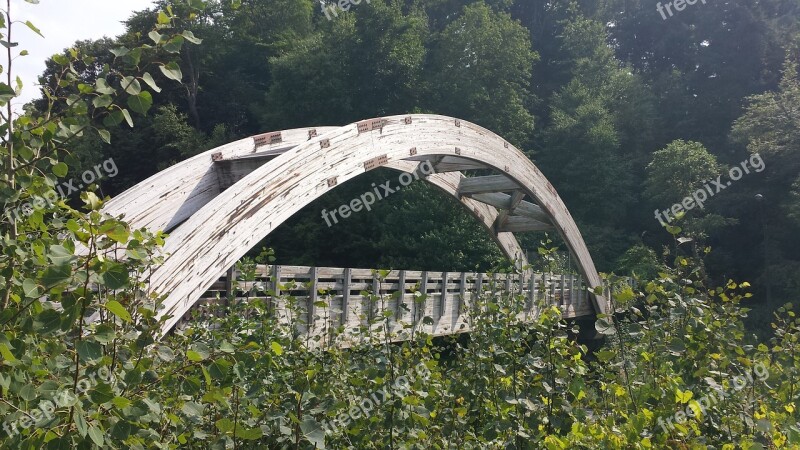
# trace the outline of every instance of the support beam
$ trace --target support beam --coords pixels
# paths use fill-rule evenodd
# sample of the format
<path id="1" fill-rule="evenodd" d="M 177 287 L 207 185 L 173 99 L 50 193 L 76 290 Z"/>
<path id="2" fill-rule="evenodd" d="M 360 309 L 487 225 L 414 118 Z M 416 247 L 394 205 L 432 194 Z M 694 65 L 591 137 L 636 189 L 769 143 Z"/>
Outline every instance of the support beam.
<path id="1" fill-rule="evenodd" d="M 495 225 L 495 231 L 504 227 L 509 217 L 514 211 L 524 197 L 524 192 L 520 190 L 512 192 L 510 203 L 508 209 L 501 210 L 496 220 Z"/>
<path id="2" fill-rule="evenodd" d="M 512 196 L 507 194 L 496 192 L 498 193 L 475 194 L 467 196 L 475 200 L 484 203 L 499 209 L 508 210 L 512 209 Z M 550 223 L 550 219 L 547 215 L 539 206 L 527 201 L 521 201 L 514 209 L 514 214 L 527 217 L 545 223 Z"/>
<path id="3" fill-rule="evenodd" d="M 498 232 L 524 232 L 547 231 L 555 230 L 552 225 L 541 222 L 522 216 L 508 216 L 506 223 L 496 228 Z"/>
<path id="4" fill-rule="evenodd" d="M 475 194 L 492 193 L 507 191 L 514 191 L 520 188 L 519 184 L 513 180 L 503 175 L 493 175 L 489 176 L 464 178 L 461 181 L 458 189 L 459 195 L 466 196 Z"/>
<path id="5" fill-rule="evenodd" d="M 456 156 L 445 156 L 440 158 L 437 163 L 435 160 L 430 161 L 436 164 L 434 166 L 436 173 L 440 173 L 453 172 L 467 170 L 475 170 L 486 169 L 489 167 L 477 161 Z M 405 159 L 411 161 L 426 161 L 431 158 L 428 156 L 418 156 Z"/>

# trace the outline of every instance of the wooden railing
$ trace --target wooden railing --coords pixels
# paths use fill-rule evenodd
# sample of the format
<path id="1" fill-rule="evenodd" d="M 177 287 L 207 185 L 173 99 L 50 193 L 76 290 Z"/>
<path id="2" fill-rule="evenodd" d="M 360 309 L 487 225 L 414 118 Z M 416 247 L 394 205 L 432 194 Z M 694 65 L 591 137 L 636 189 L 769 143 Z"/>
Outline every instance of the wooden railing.
<path id="1" fill-rule="evenodd" d="M 525 272 L 517 274 L 396 270 L 382 272 L 369 269 L 264 265 L 255 267 L 253 280 L 244 280 L 241 271 L 235 271 L 232 283 L 223 278 L 213 285 L 200 302 L 198 308 L 211 314 L 215 303 L 227 301 L 227 291 L 235 291 L 235 302 L 251 298 L 266 298 L 275 314 L 284 320 L 293 320 L 301 334 L 327 336 L 336 328 L 343 327 L 343 336 L 356 336 L 375 323 L 373 319 L 387 317 L 392 340 L 404 340 L 417 331 L 440 335 L 468 332 L 470 328 L 469 312 L 471 306 L 479 296 L 489 294 L 498 295 L 511 293 L 524 302 L 520 314 L 529 320 L 538 315 L 538 305 L 557 305 L 566 319 L 592 315 L 594 310 L 581 277 L 574 275 Z M 285 300 L 286 296 L 292 297 L 299 315 L 291 314 Z M 385 332 L 385 321 L 378 321 Z M 383 316 L 386 311 L 391 311 L 390 315 Z"/>

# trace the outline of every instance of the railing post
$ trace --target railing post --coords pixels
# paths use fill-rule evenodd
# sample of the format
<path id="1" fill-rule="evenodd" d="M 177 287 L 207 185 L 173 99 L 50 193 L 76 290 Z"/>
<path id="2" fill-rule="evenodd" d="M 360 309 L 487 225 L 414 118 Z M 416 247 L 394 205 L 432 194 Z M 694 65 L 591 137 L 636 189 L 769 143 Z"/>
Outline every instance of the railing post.
<path id="1" fill-rule="evenodd" d="M 441 287 L 440 302 L 437 320 L 441 319 L 444 315 L 446 311 L 447 289 L 447 280 L 449 275 L 447 271 L 442 273 Z"/>
<path id="2" fill-rule="evenodd" d="M 565 275 L 562 273 L 560 277 L 560 304 L 562 305 L 566 305 L 565 289 L 566 279 Z"/>
<path id="3" fill-rule="evenodd" d="M 273 265 L 272 267 L 273 289 L 274 295 L 272 299 L 270 300 L 269 305 L 270 310 L 275 314 L 275 309 L 277 305 L 277 301 L 281 294 L 281 282 L 281 265 Z"/>
<path id="4" fill-rule="evenodd" d="M 307 314 L 307 323 L 310 331 L 311 327 L 314 322 L 315 304 L 317 300 L 317 289 L 318 267 L 311 267 L 311 279 L 309 289 L 308 301 Z"/>
<path id="5" fill-rule="evenodd" d="M 536 273 L 532 271 L 530 281 L 530 287 L 528 295 L 528 311 L 531 311 L 535 307 L 536 301 L 536 291 L 537 287 L 536 280 Z"/>
<path id="6" fill-rule="evenodd" d="M 405 296 L 406 270 L 400 270 L 398 280 L 398 286 L 399 294 L 397 298 L 396 313 L 396 317 L 398 321 L 402 319 L 403 311 L 402 307 L 404 303 Z"/>
<path id="7" fill-rule="evenodd" d="M 460 297 L 456 305 L 457 311 L 457 316 L 455 317 L 460 317 L 462 308 L 466 303 L 466 296 L 467 276 L 466 272 L 462 272 L 460 280 Z"/>
<path id="8" fill-rule="evenodd" d="M 428 271 L 422 271 L 422 278 L 420 284 L 420 290 L 424 297 L 423 303 L 421 305 L 422 313 L 422 317 L 418 317 L 417 304 L 416 298 L 414 301 L 414 323 L 415 323 L 424 316 L 425 311 L 427 302 L 427 293 L 428 275 Z"/>
<path id="9" fill-rule="evenodd" d="M 376 299 L 369 299 L 368 304 L 368 322 L 371 324 L 375 316 L 374 306 L 376 308 L 378 303 L 376 298 L 380 297 L 380 290 L 381 281 L 379 277 L 378 272 L 374 270 L 373 273 L 373 282 L 372 280 L 373 295 Z"/>
<path id="10" fill-rule="evenodd" d="M 229 268 L 226 274 L 225 290 L 225 294 L 224 305 L 227 310 L 230 305 L 230 301 L 232 296 L 236 297 L 233 291 L 233 280 L 235 276 L 235 265 Z"/>
<path id="11" fill-rule="evenodd" d="M 340 322 L 342 326 L 346 326 L 348 319 L 348 313 L 350 294 L 350 289 L 352 273 L 352 269 L 349 268 L 345 268 L 343 277 L 342 286 L 342 311 L 341 315 Z"/>

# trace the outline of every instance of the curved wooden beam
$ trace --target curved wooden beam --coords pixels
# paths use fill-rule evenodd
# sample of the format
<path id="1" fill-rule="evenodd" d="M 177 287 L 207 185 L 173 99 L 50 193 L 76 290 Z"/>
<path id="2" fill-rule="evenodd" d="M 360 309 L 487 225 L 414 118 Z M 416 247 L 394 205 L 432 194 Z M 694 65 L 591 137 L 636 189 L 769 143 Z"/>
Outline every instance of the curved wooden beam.
<path id="1" fill-rule="evenodd" d="M 146 228 L 157 230 L 172 231 L 230 186 L 220 178 L 218 163 L 222 161 L 259 160 L 257 164 L 249 166 L 248 173 L 267 161 L 308 140 L 321 133 L 330 132 L 338 127 L 317 127 L 294 129 L 268 133 L 247 138 L 204 152 L 172 166 L 152 176 L 108 201 L 102 211 L 112 215 L 121 215 L 133 229 Z M 493 232 L 492 225 L 498 214 L 497 210 L 483 203 L 458 195 L 459 180 L 464 176 L 459 172 L 451 172 L 447 174 L 437 174 L 424 178 L 445 193 L 454 197 L 486 228 L 505 255 L 519 267 L 524 267 L 527 263 L 524 252 L 512 232 Z M 417 169 L 418 164 L 411 161 L 394 161 L 386 167 L 411 173 Z M 279 140 L 273 136 L 281 136 Z"/>
<path id="2" fill-rule="evenodd" d="M 150 283 L 150 289 L 167 295 L 162 313 L 172 316 L 165 322 L 163 332 L 168 331 L 212 284 L 253 246 L 296 212 L 338 184 L 342 184 L 372 168 L 416 156 L 442 157 L 455 156 L 478 162 L 500 172 L 541 207 L 576 258 L 579 270 L 591 288 L 601 286 L 601 281 L 583 240 L 574 221 L 553 187 L 530 160 L 523 153 L 495 134 L 479 126 L 448 117 L 431 115 L 412 115 L 373 119 L 341 127 L 312 138 L 259 167 L 202 207 L 167 239 L 163 250 L 165 255 L 163 264 L 154 270 Z M 596 312 L 605 313 L 608 306 L 602 297 L 597 296 L 593 298 Z"/>
<path id="3" fill-rule="evenodd" d="M 221 193 L 214 167 L 214 159 L 243 157 L 247 155 L 277 153 L 288 148 L 294 147 L 318 135 L 336 129 L 336 127 L 318 127 L 316 128 L 302 128 L 264 134 L 239 140 L 199 154 L 172 166 L 152 176 L 111 199 L 104 206 L 103 211 L 114 216 L 123 215 L 125 220 L 134 228 L 148 228 L 154 230 L 170 231 L 176 227 Z"/>

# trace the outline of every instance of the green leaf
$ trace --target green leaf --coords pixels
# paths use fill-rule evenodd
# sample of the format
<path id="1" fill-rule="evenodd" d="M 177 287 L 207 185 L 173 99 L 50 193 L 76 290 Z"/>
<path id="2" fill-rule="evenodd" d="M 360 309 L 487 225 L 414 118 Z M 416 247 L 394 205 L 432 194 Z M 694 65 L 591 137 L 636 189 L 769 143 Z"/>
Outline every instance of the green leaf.
<path id="1" fill-rule="evenodd" d="M 44 38 L 44 37 L 39 29 L 35 26 L 34 26 L 32 22 L 28 21 L 27 20 L 24 24 L 31 30 L 35 33 Z"/>
<path id="2" fill-rule="evenodd" d="M 113 228 L 105 232 L 106 235 L 113 240 L 119 243 L 124 244 L 129 240 L 130 234 L 126 227 L 122 224 L 116 224 Z"/>
<path id="3" fill-rule="evenodd" d="M 156 44 L 160 44 L 163 39 L 163 35 L 162 35 L 155 30 L 152 30 L 148 35 L 149 38 Z"/>
<path id="4" fill-rule="evenodd" d="M 112 95 L 116 93 L 116 89 L 108 85 L 106 78 L 98 78 L 95 83 L 95 91 L 101 94 Z M 109 104 L 111 103 L 109 100 Z"/>
<path id="5" fill-rule="evenodd" d="M 98 133 L 101 138 L 105 143 L 110 144 L 111 144 L 111 133 L 107 130 L 101 129 L 97 129 Z"/>
<path id="6" fill-rule="evenodd" d="M 130 51 L 127 47 L 123 46 L 118 48 L 112 49 L 110 50 L 112 54 L 113 54 L 117 57 L 121 57 L 127 55 Z"/>
<path id="7" fill-rule="evenodd" d="M 246 440 L 256 440 L 262 438 L 262 431 L 259 427 L 247 428 L 237 425 L 233 436 Z M 323 433 L 323 443 L 324 441 L 324 431 Z M 321 448 L 320 446 L 315 448 Z"/>
<path id="8" fill-rule="evenodd" d="M 34 322 L 34 330 L 38 333 L 45 334 L 56 330 L 60 328 L 61 320 L 61 314 L 55 310 L 47 309 L 37 316 Z"/>
<path id="9" fill-rule="evenodd" d="M 169 40 L 164 46 L 163 44 L 163 49 L 169 53 L 173 53 L 174 54 L 179 53 L 184 43 L 184 39 L 182 36 L 178 35 Z"/>
<path id="10" fill-rule="evenodd" d="M 0 102 L 6 103 L 16 96 L 16 91 L 8 85 L 4 83 L 0 83 Z"/>
<path id="11" fill-rule="evenodd" d="M 103 306 L 109 311 L 117 317 L 127 322 L 131 322 L 132 318 L 130 314 L 124 306 L 115 300 L 110 300 Z"/>
<path id="12" fill-rule="evenodd" d="M 60 265 L 67 264 L 73 260 L 74 256 L 72 251 L 61 245 L 54 245 L 50 247 L 50 251 L 48 255 L 47 255 L 51 262 L 56 265 Z"/>
<path id="13" fill-rule="evenodd" d="M 203 360 L 203 357 L 197 352 L 193 350 L 188 350 L 186 353 L 187 359 L 188 359 L 193 362 L 198 362 Z"/>
<path id="14" fill-rule="evenodd" d="M 102 348 L 100 344 L 92 341 L 82 340 L 75 345 L 76 350 L 81 360 L 85 362 L 99 360 L 102 356 Z"/>
<path id="15" fill-rule="evenodd" d="M 131 110 L 142 115 L 146 115 L 147 111 L 151 108 L 153 104 L 153 100 L 152 96 L 149 92 L 145 91 L 138 95 L 129 97 L 127 103 Z"/>
<path id="16" fill-rule="evenodd" d="M 278 356 L 281 356 L 283 353 L 283 349 L 281 345 L 277 342 L 272 341 L 270 345 L 272 352 Z"/>
<path id="17" fill-rule="evenodd" d="M 97 327 L 93 336 L 96 341 L 104 345 L 109 343 L 113 341 L 116 337 L 116 333 L 114 329 L 111 325 L 107 324 L 101 324 L 97 326 Z"/>
<path id="18" fill-rule="evenodd" d="M 36 298 L 40 297 L 39 287 L 35 280 L 25 279 L 23 282 L 23 291 L 25 298 Z"/>
<path id="19" fill-rule="evenodd" d="M 3 360 L 12 363 L 17 362 L 17 360 L 14 356 L 10 351 L 7 345 L 3 343 L 0 343 L 0 356 L 2 356 Z"/>
<path id="20" fill-rule="evenodd" d="M 234 429 L 234 425 L 233 421 L 227 418 L 223 418 L 223 419 L 218 420 L 215 422 L 215 426 L 223 433 L 227 433 L 233 430 Z"/>
<path id="21" fill-rule="evenodd" d="M 161 89 L 157 84 L 150 73 L 149 72 L 145 72 L 142 77 L 143 81 L 152 89 L 156 92 L 159 93 L 161 92 Z"/>
<path id="22" fill-rule="evenodd" d="M 192 43 L 197 45 L 201 44 L 203 40 L 199 38 L 195 37 L 195 36 L 192 31 L 186 30 L 182 32 L 182 36 L 188 41 Z"/>
<path id="23" fill-rule="evenodd" d="M 129 112 L 127 109 L 122 109 L 122 114 L 129 126 L 129 127 L 133 128 L 134 126 L 134 124 Z"/>
<path id="24" fill-rule="evenodd" d="M 157 23 L 160 25 L 166 25 L 170 24 L 170 18 L 163 11 L 159 11 L 159 13 L 157 19 Z"/>
<path id="25" fill-rule="evenodd" d="M 92 102 L 94 107 L 99 109 L 106 108 L 113 103 L 113 98 L 109 95 L 106 94 L 95 97 Z"/>
<path id="26" fill-rule="evenodd" d="M 167 63 L 169 64 L 159 66 L 162 73 L 168 78 L 177 81 L 182 81 L 182 72 L 178 64 L 174 62 Z"/>
<path id="27" fill-rule="evenodd" d="M 68 172 L 68 165 L 62 162 L 60 162 L 58 163 L 52 167 L 53 174 L 54 174 L 58 177 L 62 178 L 66 176 Z"/>
<path id="28" fill-rule="evenodd" d="M 114 110 L 106 116 L 103 120 L 103 125 L 107 127 L 113 127 L 118 125 L 125 119 L 123 114 L 121 110 Z"/>
<path id="29" fill-rule="evenodd" d="M 100 428 L 93 426 L 89 426 L 88 433 L 92 441 L 99 447 L 103 447 L 104 442 L 103 433 Z"/>
<path id="30" fill-rule="evenodd" d="M 129 274 L 128 270 L 124 265 L 116 263 L 112 263 L 108 269 L 100 275 L 100 281 L 108 288 L 114 290 L 126 286 L 129 280 Z"/>
<path id="31" fill-rule="evenodd" d="M 68 264 L 48 267 L 43 274 L 40 280 L 41 283 L 47 290 L 70 279 L 72 275 L 72 269 Z"/>
<path id="32" fill-rule="evenodd" d="M 325 433 L 324 431 L 316 420 L 309 418 L 305 418 L 300 424 L 300 428 L 305 438 L 318 449 L 325 449 Z"/>
<path id="33" fill-rule="evenodd" d="M 124 77 L 121 83 L 122 86 L 128 94 L 135 96 L 141 92 L 141 85 L 137 79 L 128 75 L 127 77 Z"/>

